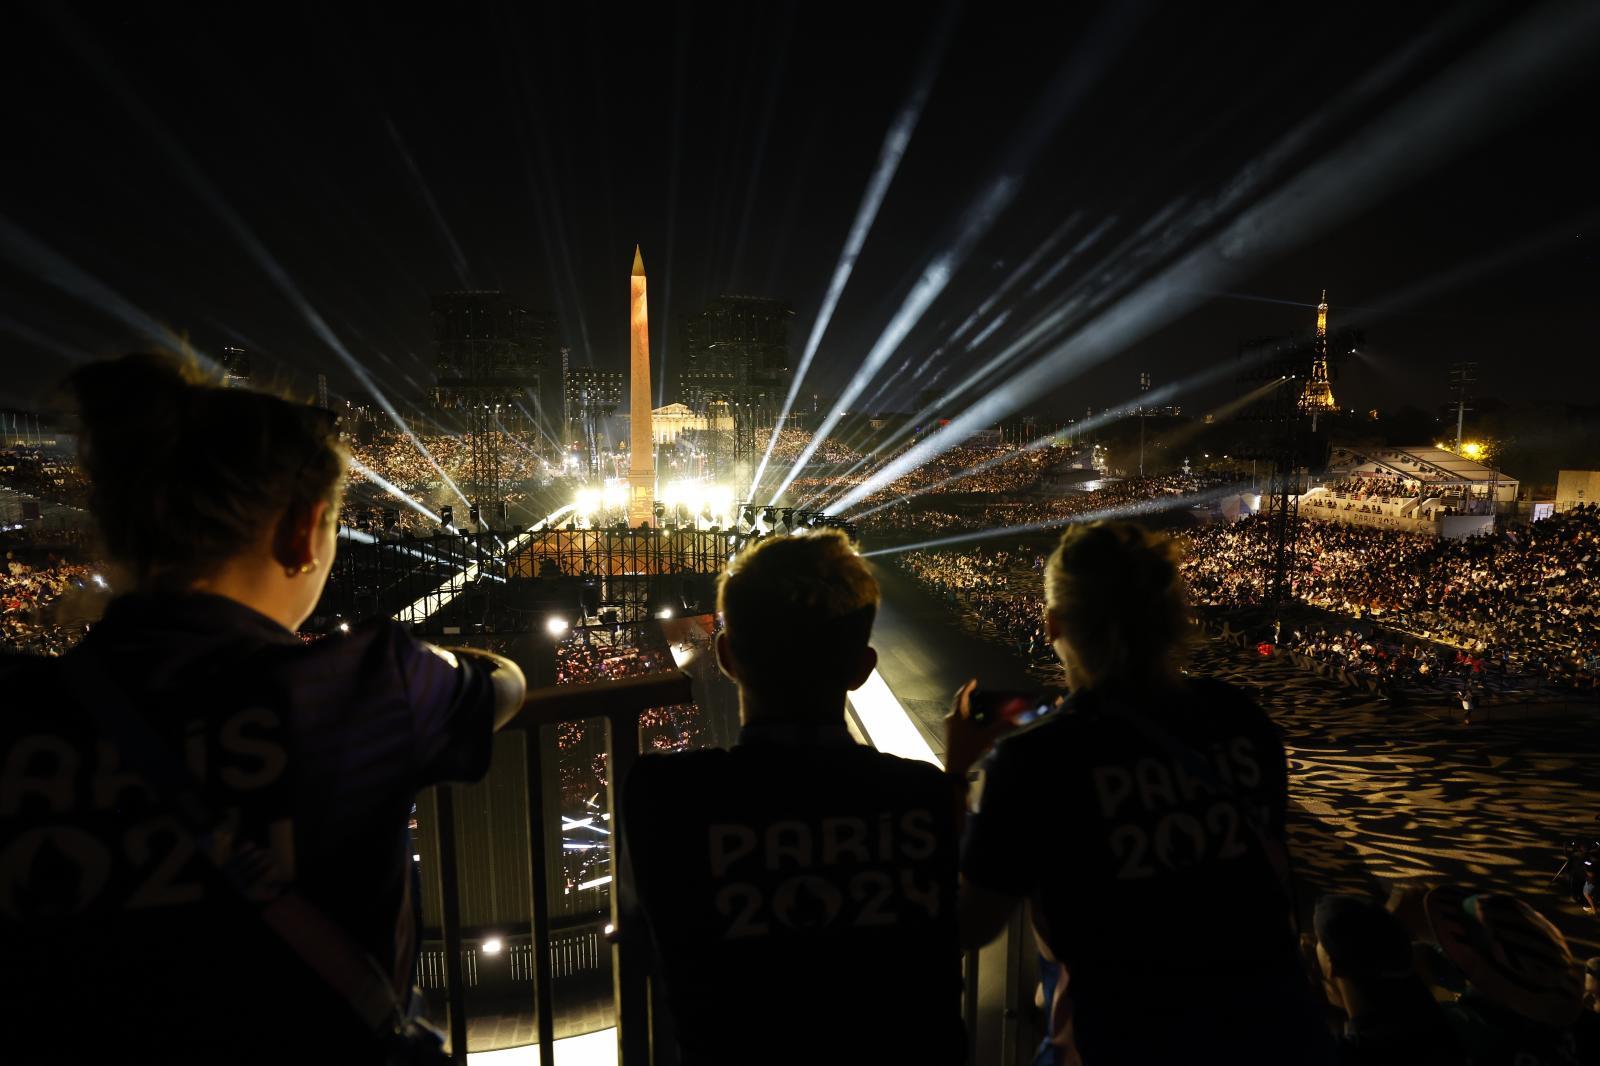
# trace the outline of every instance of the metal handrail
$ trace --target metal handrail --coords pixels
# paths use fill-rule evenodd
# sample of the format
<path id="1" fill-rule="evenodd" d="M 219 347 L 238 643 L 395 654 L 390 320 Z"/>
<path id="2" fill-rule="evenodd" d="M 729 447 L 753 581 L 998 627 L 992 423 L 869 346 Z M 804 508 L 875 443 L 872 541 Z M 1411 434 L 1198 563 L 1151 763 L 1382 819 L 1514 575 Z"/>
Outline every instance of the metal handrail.
<path id="1" fill-rule="evenodd" d="M 607 762 L 607 799 L 612 812 L 619 810 L 620 786 L 639 756 L 639 716 L 649 709 L 692 702 L 690 677 L 676 672 L 597 683 L 540 688 L 529 693 L 522 710 L 505 728 L 522 732 L 527 766 L 527 825 L 529 848 L 535 1014 L 541 1062 L 554 1062 L 554 1013 L 550 951 L 550 917 L 545 886 L 548 871 L 539 736 L 540 726 L 600 717 L 608 719 Z M 467 1051 L 466 994 L 452 785 L 441 785 L 432 790 L 431 802 L 439 854 L 437 891 L 440 899 L 451 1054 L 455 1063 L 465 1066 Z M 625 1066 L 649 1061 L 647 972 L 636 946 L 620 936 L 612 940 L 614 990 L 617 1008 L 618 1061 Z M 619 846 L 611 848 L 611 923 L 621 928 Z"/>

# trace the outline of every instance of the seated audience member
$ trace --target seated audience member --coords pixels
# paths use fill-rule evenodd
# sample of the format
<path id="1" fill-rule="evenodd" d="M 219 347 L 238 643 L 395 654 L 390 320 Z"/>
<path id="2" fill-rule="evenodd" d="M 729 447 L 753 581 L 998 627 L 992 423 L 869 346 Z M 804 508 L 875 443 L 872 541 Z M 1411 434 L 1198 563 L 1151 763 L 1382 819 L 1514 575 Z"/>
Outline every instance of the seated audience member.
<path id="1" fill-rule="evenodd" d="M 204 387 L 158 356 L 131 356 L 76 371 L 81 453 L 117 594 L 84 642 L 61 658 L 16 658 L 3 663 L 5 706 L 0 721 L 0 999 L 7 1007 L 7 1062 L 261 1063 L 386 1061 L 398 1014 L 406 1009 L 418 930 L 408 823 L 418 790 L 438 782 L 477 779 L 489 766 L 491 735 L 523 702 L 523 676 L 512 663 L 484 653 L 437 653 L 389 620 L 354 626 L 349 633 L 308 644 L 295 635 L 319 599 L 334 556 L 340 489 L 348 461 L 329 412 L 253 391 Z M 321 975 L 341 970 L 340 992 Z"/>
<path id="2" fill-rule="evenodd" d="M 1339 1042 L 1340 1061 L 1347 1066 L 1462 1066 L 1467 1060 L 1449 1021 L 1417 971 L 1410 936 L 1403 925 L 1379 904 L 1355 896 L 1333 895 L 1319 900 L 1314 918 L 1318 960 L 1331 1003 L 1346 1016 Z"/>
<path id="3" fill-rule="evenodd" d="M 1574 1026 L 1581 1011 L 1583 989 L 1575 961 L 1561 932 L 1524 901 L 1508 895 L 1472 894 L 1459 886 L 1447 885 L 1431 889 L 1424 900 L 1428 922 L 1439 949 L 1460 971 L 1468 986 L 1448 1011 L 1474 1066 L 1565 1066 L 1579 1062 Z"/>
<path id="4" fill-rule="evenodd" d="M 995 938 L 1021 901 L 1029 900 L 1038 942 L 1062 967 L 1045 1061 L 1087 1064 L 1203 1061 L 1279 1065 L 1331 1061 L 1333 1051 L 1301 963 L 1287 884 L 1285 753 L 1275 728 L 1245 694 L 1223 683 L 1185 677 L 1175 662 L 1187 626 L 1174 543 L 1128 523 L 1099 523 L 1067 530 L 1048 564 L 1045 577 L 1047 634 L 1064 666 L 1071 694 L 1064 707 L 994 744 L 968 817 L 962 862 L 961 919 L 963 942 L 975 947 Z M 948 769 L 963 775 L 1003 727 L 979 725 L 970 715 L 971 682 L 961 690 L 948 723 Z"/>
<path id="5" fill-rule="evenodd" d="M 844 721 L 846 693 L 864 684 L 877 662 L 869 641 L 878 601 L 877 581 L 842 533 L 770 537 L 735 557 L 720 580 L 718 603 L 725 626 L 716 643 L 719 665 L 739 687 L 742 730 L 734 748 L 642 757 L 624 786 L 623 826 L 633 888 L 654 942 L 658 969 L 685 1063 L 956 1063 L 964 1058 L 956 904 L 955 790 L 937 766 L 899 758 L 855 743 Z"/>

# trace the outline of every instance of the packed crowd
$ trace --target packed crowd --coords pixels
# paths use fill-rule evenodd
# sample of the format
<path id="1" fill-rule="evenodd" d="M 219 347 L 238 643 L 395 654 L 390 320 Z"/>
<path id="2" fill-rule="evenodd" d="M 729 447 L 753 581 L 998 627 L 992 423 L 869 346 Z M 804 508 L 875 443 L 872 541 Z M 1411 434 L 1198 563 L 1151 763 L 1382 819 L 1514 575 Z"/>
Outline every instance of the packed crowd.
<path id="1" fill-rule="evenodd" d="M 1318 625 L 1295 629 L 1281 636 L 1281 648 L 1370 682 L 1392 697 L 1402 694 L 1420 693 L 1461 698 L 1480 694 L 1501 695 L 1524 688 L 1525 679 L 1517 676 L 1503 657 L 1498 659 L 1463 649 L 1450 649 L 1424 642 L 1410 641 L 1386 634 L 1381 629 L 1353 622 L 1343 627 Z"/>
<path id="2" fill-rule="evenodd" d="M 360 442 L 350 441 L 351 454 L 370 470 L 407 492 L 420 497 L 442 482 L 440 473 L 407 436 L 397 431 L 379 431 Z M 531 446 L 525 434 L 496 432 L 494 436 L 499 450 L 502 480 L 509 485 L 548 477 L 547 465 Z M 458 483 L 470 478 L 471 450 L 467 437 L 441 434 L 419 434 L 417 438 L 447 476 Z M 353 468 L 348 479 L 352 484 L 365 481 L 364 475 Z"/>
<path id="3" fill-rule="evenodd" d="M 1416 497 L 1421 487 L 1419 482 L 1390 477 L 1351 476 L 1332 483 L 1326 487 L 1332 492 L 1362 499 L 1368 498 L 1389 499 Z"/>
<path id="4" fill-rule="evenodd" d="M 1510 669 L 1585 688 L 1600 686 L 1600 594 L 1593 579 L 1600 564 L 1600 516 L 1592 505 L 1563 513 L 1521 529 L 1463 540 L 1446 540 L 1408 533 L 1302 520 L 1298 530 L 1297 551 L 1306 564 L 1297 570 L 1296 596 L 1305 603 L 1359 620 L 1368 619 L 1413 636 L 1452 645 L 1509 665 Z M 1234 607 L 1261 603 L 1268 531 L 1265 520 L 1255 518 L 1197 530 L 1191 535 L 1184 570 L 1194 601 L 1205 606 Z"/>
<path id="5" fill-rule="evenodd" d="M 85 631 L 84 625 L 61 625 L 45 616 L 45 612 L 69 591 L 85 588 L 94 581 L 94 569 L 85 565 L 68 563 L 52 557 L 45 565 L 33 566 L 8 558 L 0 572 L 0 649 L 46 655 L 59 655 L 75 644 Z"/>
<path id="6" fill-rule="evenodd" d="M 88 484 L 71 455 L 70 449 L 23 446 L 0 451 L 0 484 L 41 500 L 85 506 L 88 495 Z"/>
<path id="7" fill-rule="evenodd" d="M 882 533 L 932 533 L 1038 524 L 1045 526 L 1064 522 L 1092 512 L 1144 504 L 1158 510 L 1163 501 L 1201 492 L 1224 483 L 1222 478 L 1211 476 L 1173 474 L 1154 477 L 1109 480 L 1093 491 L 1026 497 L 1009 496 L 955 510 L 944 508 L 920 509 L 914 501 L 901 502 L 860 518 L 861 528 Z"/>
<path id="8" fill-rule="evenodd" d="M 769 462 L 781 470 L 797 461 L 815 435 L 810 431 L 792 428 L 786 428 L 779 431 L 777 438 L 773 445 Z M 860 453 L 837 440 L 830 437 L 826 439 L 813 455 L 810 462 L 835 465 L 844 464 L 853 464 L 861 457 Z"/>
<path id="9" fill-rule="evenodd" d="M 1020 546 L 1013 549 L 974 548 L 912 551 L 894 556 L 898 565 L 948 604 L 979 636 L 1010 648 L 1028 663 L 1033 672 L 1048 680 L 1058 680 L 1059 670 L 1046 635 L 1043 617 L 1042 573 L 1045 560 L 1043 549 Z"/>
<path id="10" fill-rule="evenodd" d="M 1021 493 L 1033 488 L 1045 473 L 1075 453 L 1070 449 L 1054 445 L 1026 451 L 1012 444 L 972 443 L 953 447 L 860 501 L 863 509 L 897 502 L 929 491 L 999 495 Z M 863 484 L 881 464 L 875 461 L 847 474 L 845 468 L 797 479 L 792 491 L 802 498 L 813 496 L 837 498 L 842 492 Z"/>

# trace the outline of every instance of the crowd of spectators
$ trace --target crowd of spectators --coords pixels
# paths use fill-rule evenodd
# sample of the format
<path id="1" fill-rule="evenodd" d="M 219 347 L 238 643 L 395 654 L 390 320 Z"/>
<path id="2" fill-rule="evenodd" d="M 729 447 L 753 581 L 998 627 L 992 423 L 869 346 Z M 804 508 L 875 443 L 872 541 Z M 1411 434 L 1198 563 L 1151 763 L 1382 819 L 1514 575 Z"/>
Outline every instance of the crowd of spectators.
<path id="1" fill-rule="evenodd" d="M 864 509 L 890 504 L 931 491 L 954 494 L 973 493 L 999 496 L 1026 492 L 1034 487 L 1045 473 L 1076 453 L 1073 449 L 1055 445 L 1028 450 L 1010 444 L 975 442 L 953 447 L 864 498 L 859 506 Z M 859 470 L 846 472 L 854 460 L 841 469 L 812 474 L 796 479 L 792 491 L 800 498 L 815 495 L 831 499 L 864 483 L 881 464 L 894 456 L 879 456 L 877 462 L 863 464 Z"/>
<path id="2" fill-rule="evenodd" d="M 1224 479 L 1207 475 L 1171 474 L 1146 478 L 1108 479 L 1091 491 L 1032 496 L 1004 495 L 955 510 L 949 506 L 920 508 L 915 499 L 899 502 L 859 518 L 862 529 L 882 533 L 940 533 L 1038 524 L 1046 527 L 1097 511 L 1142 504 L 1157 508 L 1162 500 L 1199 493 L 1222 484 Z"/>
<path id="3" fill-rule="evenodd" d="M 1385 500 L 1416 498 L 1421 488 L 1421 483 L 1413 480 L 1379 476 L 1351 476 L 1327 485 L 1330 492 L 1360 499 L 1372 498 Z"/>
<path id="4" fill-rule="evenodd" d="M 362 433 L 359 439 L 347 441 L 355 460 L 412 496 L 425 498 L 442 485 L 441 471 L 457 484 L 469 479 L 471 474 L 471 447 L 467 437 L 443 434 L 418 434 L 416 438 L 432 457 L 431 463 L 409 436 L 396 430 L 378 430 Z M 548 464 L 531 445 L 526 434 L 497 431 L 492 434 L 499 455 L 501 479 L 509 486 L 548 478 L 551 474 Z M 352 468 L 348 479 L 350 484 L 365 484 L 366 479 L 359 469 Z"/>
<path id="5" fill-rule="evenodd" d="M 894 556 L 896 563 L 942 600 L 981 636 L 1009 648 L 1028 662 L 1037 674 L 1054 677 L 1056 663 L 1044 629 L 1042 578 L 1045 556 L 1040 548 L 1022 545 L 1009 549 L 970 548 L 910 551 Z"/>
<path id="6" fill-rule="evenodd" d="M 1417 693 L 1462 698 L 1479 694 L 1501 695 L 1525 688 L 1528 679 L 1514 673 L 1505 659 L 1399 637 L 1357 622 L 1343 626 L 1309 625 L 1281 634 L 1281 648 L 1370 682 L 1390 697 Z"/>
<path id="7" fill-rule="evenodd" d="M 1296 568 L 1295 596 L 1302 601 L 1357 620 L 1371 620 L 1399 632 L 1462 649 L 1518 672 L 1585 689 L 1600 686 L 1600 593 L 1593 578 L 1600 565 L 1600 513 L 1591 505 L 1562 513 L 1526 527 L 1455 541 L 1404 532 L 1300 520 L 1295 546 L 1304 565 Z M 1193 531 L 1183 568 L 1194 602 L 1220 608 L 1262 603 L 1269 527 L 1260 517 Z"/>
<path id="8" fill-rule="evenodd" d="M 78 641 L 86 630 L 84 625 L 62 625 L 47 617 L 48 610 L 63 596 L 75 589 L 85 589 L 94 579 L 94 569 L 87 565 L 71 563 L 51 557 L 45 564 L 33 566 L 8 558 L 0 572 L 0 648 L 10 651 L 46 655 L 60 655 Z"/>
<path id="9" fill-rule="evenodd" d="M 32 497 L 79 507 L 87 506 L 88 484 L 69 450 L 61 447 L 17 446 L 0 452 L 0 484 Z"/>
<path id="10" fill-rule="evenodd" d="M 794 463 L 812 441 L 814 434 L 810 431 L 793 428 L 786 428 L 779 431 L 777 438 L 773 445 L 769 463 L 780 470 Z M 829 436 L 823 442 L 809 462 L 836 465 L 851 465 L 861 458 L 860 452 Z"/>

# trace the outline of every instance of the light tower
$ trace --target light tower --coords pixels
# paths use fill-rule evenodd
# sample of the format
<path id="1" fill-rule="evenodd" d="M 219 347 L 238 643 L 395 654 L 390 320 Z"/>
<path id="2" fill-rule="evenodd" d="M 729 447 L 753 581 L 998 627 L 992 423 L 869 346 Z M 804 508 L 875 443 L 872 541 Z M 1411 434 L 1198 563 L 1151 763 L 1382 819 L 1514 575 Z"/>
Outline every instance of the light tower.
<path id="1" fill-rule="evenodd" d="M 636 244 L 631 280 L 630 448 L 628 521 L 631 528 L 654 521 L 655 455 L 652 430 L 651 383 L 646 278 L 640 249 Z"/>
<path id="2" fill-rule="evenodd" d="M 1300 408 L 1311 414 L 1311 431 L 1316 432 L 1318 414 L 1323 411 L 1337 411 L 1338 407 L 1331 390 L 1328 373 L 1327 332 L 1327 319 L 1328 305 L 1324 289 L 1318 309 L 1314 354 L 1311 375 L 1305 386 L 1300 399 Z"/>

